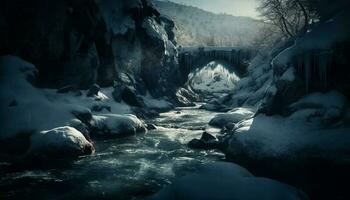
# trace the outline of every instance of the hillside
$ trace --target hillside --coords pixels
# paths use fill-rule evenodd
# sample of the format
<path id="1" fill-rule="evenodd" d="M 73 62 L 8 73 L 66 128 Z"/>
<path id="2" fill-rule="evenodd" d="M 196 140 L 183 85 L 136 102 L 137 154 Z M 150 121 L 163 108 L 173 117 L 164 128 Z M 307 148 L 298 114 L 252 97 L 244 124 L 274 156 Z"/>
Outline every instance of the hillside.
<path id="1" fill-rule="evenodd" d="M 247 17 L 240 17 L 224 14 L 215 14 L 192 6 L 182 5 L 167 1 L 163 1 L 153 0 L 154 4 L 161 14 L 165 15 L 175 20 L 176 28 L 175 32 L 179 46 L 246 46 L 251 44 L 258 35 L 260 29 L 264 26 L 263 22 Z"/>

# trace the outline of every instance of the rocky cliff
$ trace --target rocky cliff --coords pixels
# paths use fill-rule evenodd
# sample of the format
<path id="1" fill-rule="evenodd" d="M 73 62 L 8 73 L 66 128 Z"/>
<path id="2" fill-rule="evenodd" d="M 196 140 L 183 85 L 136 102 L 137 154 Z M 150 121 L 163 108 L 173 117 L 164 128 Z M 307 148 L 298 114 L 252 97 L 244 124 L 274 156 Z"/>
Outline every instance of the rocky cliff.
<path id="1" fill-rule="evenodd" d="M 131 83 L 139 92 L 145 93 L 148 89 L 153 96 L 162 96 L 173 87 L 174 82 L 164 81 L 169 77 L 177 76 L 177 51 L 174 45 L 173 29 L 174 24 L 171 20 L 161 16 L 147 0 L 114 1 L 110 0 L 67 0 L 63 1 L 53 0 L 35 0 L 31 1 L 21 0 L 6 0 L 1 3 L 0 14 L 0 26 L 1 30 L 0 37 L 0 55 L 9 54 L 18 56 L 34 64 L 39 69 L 39 78 L 36 85 L 42 87 L 60 88 L 68 85 L 79 88 L 86 88 L 95 83 L 104 86 L 112 86 L 116 82 Z"/>

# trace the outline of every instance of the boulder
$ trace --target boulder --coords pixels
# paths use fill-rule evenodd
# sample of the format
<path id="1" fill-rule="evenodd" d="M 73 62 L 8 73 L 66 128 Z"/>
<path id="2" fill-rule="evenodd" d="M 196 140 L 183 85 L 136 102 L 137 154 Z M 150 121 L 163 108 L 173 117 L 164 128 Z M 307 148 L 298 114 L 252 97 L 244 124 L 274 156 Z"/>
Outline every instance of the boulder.
<path id="1" fill-rule="evenodd" d="M 245 119 L 247 119 L 253 116 L 254 114 L 251 109 L 245 108 L 236 108 L 231 111 L 227 113 L 221 114 L 216 115 L 209 123 L 209 125 L 219 127 L 223 127 L 230 123 L 230 124 L 235 123 L 237 123 Z"/>
<path id="2" fill-rule="evenodd" d="M 219 148 L 220 144 L 220 143 L 215 137 L 210 134 L 204 131 L 200 139 L 194 139 L 189 142 L 188 145 L 190 148 L 199 149 L 212 149 Z"/>
<path id="3" fill-rule="evenodd" d="M 144 132 L 147 130 L 145 125 L 144 122 L 139 119 L 134 115 L 126 114 L 127 115 L 111 114 L 106 114 L 102 115 L 94 115 L 93 118 L 91 125 L 91 136 L 97 138 L 115 138 L 133 135 L 139 132 Z"/>
<path id="4" fill-rule="evenodd" d="M 138 117 L 144 119 L 149 119 L 157 117 L 159 117 L 159 113 L 156 111 L 151 109 L 140 107 L 136 107 L 132 108 L 133 113 Z"/>
<path id="5" fill-rule="evenodd" d="M 203 133 L 200 139 L 201 140 L 206 142 L 216 140 L 216 138 L 212 135 L 206 132 L 203 132 Z"/>
<path id="6" fill-rule="evenodd" d="M 31 144 L 27 154 L 28 156 L 43 159 L 62 159 L 66 158 L 82 156 L 83 155 L 92 154 L 95 150 L 92 144 L 85 138 L 83 134 L 76 129 L 68 126 L 60 127 L 45 131 L 40 132 L 32 135 L 30 139 Z"/>
<path id="7" fill-rule="evenodd" d="M 89 97 L 93 97 L 91 96 L 97 95 L 100 90 L 100 86 L 97 84 L 93 84 L 89 89 L 87 92 L 87 96 Z"/>

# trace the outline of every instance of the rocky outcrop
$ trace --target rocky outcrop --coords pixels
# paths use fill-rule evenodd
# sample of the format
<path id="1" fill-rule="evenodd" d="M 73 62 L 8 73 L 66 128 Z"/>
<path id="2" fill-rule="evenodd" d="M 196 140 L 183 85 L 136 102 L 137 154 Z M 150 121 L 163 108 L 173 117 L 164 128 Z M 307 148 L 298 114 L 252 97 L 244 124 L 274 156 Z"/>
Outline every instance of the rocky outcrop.
<path id="1" fill-rule="evenodd" d="M 174 26 L 172 20 L 161 16 L 147 0 L 114 1 L 84 0 L 60 1 L 36 0 L 32 1 L 18 0 L 13 1 L 7 0 L 1 3 L 0 14 L 1 21 L 0 26 L 1 30 L 7 30 L 0 33 L 0 54 L 14 54 L 34 64 L 39 70 L 38 86 L 60 88 L 70 85 L 79 88 L 87 88 L 96 83 L 103 87 L 113 85 L 115 81 L 123 82 L 122 73 L 126 73 L 135 78 L 136 84 L 141 85 L 138 90 L 148 90 L 156 96 L 164 95 L 172 85 L 167 78 L 177 76 L 177 52 L 174 45 L 175 39 L 172 30 Z"/>

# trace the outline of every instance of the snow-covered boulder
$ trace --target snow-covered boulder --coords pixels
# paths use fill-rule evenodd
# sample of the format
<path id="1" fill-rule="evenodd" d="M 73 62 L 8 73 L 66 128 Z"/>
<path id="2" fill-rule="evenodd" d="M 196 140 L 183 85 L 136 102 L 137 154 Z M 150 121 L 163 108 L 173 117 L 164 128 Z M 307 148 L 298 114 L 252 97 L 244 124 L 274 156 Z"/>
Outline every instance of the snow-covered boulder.
<path id="1" fill-rule="evenodd" d="M 312 93 L 308 95 L 305 96 L 296 102 L 289 106 L 293 111 L 298 110 L 309 108 L 324 109 L 336 108 L 334 109 L 337 109 L 344 110 L 347 104 L 347 101 L 346 97 L 342 94 L 336 91 L 331 91 L 327 93 Z"/>
<path id="2" fill-rule="evenodd" d="M 251 109 L 247 108 L 235 108 L 227 113 L 219 114 L 214 117 L 209 123 L 209 125 L 221 127 L 223 127 L 227 124 L 232 123 L 237 123 L 245 119 L 247 119 L 253 116 L 254 114 L 254 113 Z"/>
<path id="3" fill-rule="evenodd" d="M 124 115 L 114 114 L 106 114 L 102 115 L 94 115 L 93 118 L 91 125 L 91 136 L 93 137 L 112 138 L 119 137 L 136 134 L 138 132 L 144 132 L 146 131 L 146 127 L 144 123 L 144 122 L 139 119 L 134 115 L 128 114 Z"/>
<path id="4" fill-rule="evenodd" d="M 239 158 L 243 156 L 246 159 L 250 159 L 254 161 L 268 159 L 282 159 L 295 163 L 301 163 L 306 161 L 311 158 L 322 160 L 336 161 L 340 163 L 344 161 L 347 163 L 346 159 L 350 154 L 349 146 L 350 142 L 349 127 L 341 127 L 324 129 L 323 125 L 319 123 L 315 123 L 311 121 L 300 120 L 301 117 L 313 112 L 315 110 L 302 110 L 306 113 L 298 113 L 299 116 L 292 115 L 286 118 L 281 116 L 268 116 L 261 114 L 253 118 L 239 122 L 236 126 L 234 134 L 229 135 L 228 146 L 224 151 L 228 157 Z"/>
<path id="5" fill-rule="evenodd" d="M 171 185 L 167 186 L 148 199 L 153 200 L 163 199 L 174 200 L 190 199 L 193 200 L 211 200 L 215 199 L 220 200 L 227 200 L 231 199 L 248 200 L 264 199 L 269 200 L 304 200 L 308 199 L 307 195 L 297 189 L 290 186 L 271 179 L 265 178 L 255 177 L 247 170 L 235 164 L 231 163 L 217 162 L 218 163 L 209 164 L 203 167 L 197 172 L 178 179 Z"/>
<path id="6" fill-rule="evenodd" d="M 75 157 L 79 156 L 93 153 L 95 151 L 93 145 L 85 138 L 83 134 L 74 128 L 67 126 L 62 127 L 51 129 L 52 130 L 43 131 L 33 134 L 30 139 L 30 147 L 27 155 L 41 158 L 50 159 L 55 159 L 71 157 Z"/>
<path id="7" fill-rule="evenodd" d="M 321 120 L 320 122 L 325 125 L 329 125 L 331 123 L 335 122 L 341 118 L 345 113 L 347 108 L 346 107 L 348 103 L 346 97 L 340 93 L 336 91 L 331 91 L 327 93 L 313 93 L 305 96 L 296 102 L 290 105 L 290 110 L 294 113 L 290 116 L 295 119 L 302 119 L 311 120 L 312 118 Z"/>

